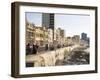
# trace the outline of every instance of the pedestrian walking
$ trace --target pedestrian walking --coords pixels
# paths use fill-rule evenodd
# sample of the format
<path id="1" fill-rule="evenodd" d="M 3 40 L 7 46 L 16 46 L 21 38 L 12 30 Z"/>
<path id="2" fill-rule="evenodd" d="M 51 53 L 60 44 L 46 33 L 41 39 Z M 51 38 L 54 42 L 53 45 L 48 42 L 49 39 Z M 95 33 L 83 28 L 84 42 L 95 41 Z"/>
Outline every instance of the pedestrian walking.
<path id="1" fill-rule="evenodd" d="M 37 54 L 38 48 L 39 47 L 36 43 L 36 45 L 33 44 L 33 48 L 32 52 L 33 54 Z"/>
<path id="2" fill-rule="evenodd" d="M 26 55 L 30 54 L 31 50 L 30 48 L 30 44 L 28 43 L 26 46 Z"/>
<path id="3" fill-rule="evenodd" d="M 33 43 L 33 48 L 32 53 L 35 54 L 36 54 L 36 49 L 34 44 Z"/>
<path id="4" fill-rule="evenodd" d="M 45 45 L 45 49 L 47 52 L 48 48 L 48 44 Z"/>

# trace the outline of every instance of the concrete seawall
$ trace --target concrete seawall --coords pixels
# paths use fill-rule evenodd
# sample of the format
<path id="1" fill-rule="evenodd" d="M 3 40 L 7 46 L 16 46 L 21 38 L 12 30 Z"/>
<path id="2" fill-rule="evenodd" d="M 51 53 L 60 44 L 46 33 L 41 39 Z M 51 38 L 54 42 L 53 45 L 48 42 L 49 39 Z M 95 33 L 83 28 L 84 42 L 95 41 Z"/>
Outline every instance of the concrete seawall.
<path id="1" fill-rule="evenodd" d="M 26 58 L 26 63 L 33 63 L 34 68 L 35 67 L 46 66 L 55 66 L 56 61 L 59 60 L 63 60 L 65 56 L 69 54 L 71 50 L 72 51 L 75 47 L 76 48 L 79 46 L 77 45 L 73 45 L 75 46 L 71 46 L 62 48 L 52 51 L 43 52 L 42 54 L 42 52 L 39 54 L 31 55 L 27 55 Z"/>

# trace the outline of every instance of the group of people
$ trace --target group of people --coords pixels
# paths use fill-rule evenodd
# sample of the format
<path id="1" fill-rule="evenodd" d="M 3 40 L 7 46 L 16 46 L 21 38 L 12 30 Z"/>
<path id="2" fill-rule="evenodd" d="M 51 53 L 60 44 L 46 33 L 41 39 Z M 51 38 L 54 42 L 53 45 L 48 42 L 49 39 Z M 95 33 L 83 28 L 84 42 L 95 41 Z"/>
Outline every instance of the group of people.
<path id="1" fill-rule="evenodd" d="M 26 55 L 31 54 L 37 54 L 37 52 L 43 51 L 54 50 L 56 48 L 60 48 L 65 46 L 63 44 L 62 46 L 58 44 L 59 45 L 55 46 L 52 44 L 48 45 L 50 44 L 45 44 L 44 48 L 42 45 L 42 47 L 40 46 L 36 43 L 32 44 L 28 43 L 26 46 Z"/>
<path id="2" fill-rule="evenodd" d="M 29 54 L 37 54 L 38 48 L 39 46 L 36 44 L 30 45 L 30 44 L 29 42 L 26 46 L 26 55 Z"/>

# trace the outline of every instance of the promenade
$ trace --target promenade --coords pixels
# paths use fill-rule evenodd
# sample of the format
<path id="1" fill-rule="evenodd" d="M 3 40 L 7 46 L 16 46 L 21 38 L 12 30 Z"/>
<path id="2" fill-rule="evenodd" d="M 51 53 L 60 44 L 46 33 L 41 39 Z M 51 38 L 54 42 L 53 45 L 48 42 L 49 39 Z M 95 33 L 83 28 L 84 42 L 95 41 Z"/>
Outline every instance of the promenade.
<path id="1" fill-rule="evenodd" d="M 72 45 L 74 46 L 70 46 L 62 48 L 61 48 L 51 51 L 43 51 L 37 54 L 27 55 L 26 58 L 26 63 L 30 63 L 33 64 L 34 67 L 45 66 L 55 66 L 56 62 L 56 61 L 61 60 L 62 60 L 74 49 L 80 46 L 78 45 Z"/>

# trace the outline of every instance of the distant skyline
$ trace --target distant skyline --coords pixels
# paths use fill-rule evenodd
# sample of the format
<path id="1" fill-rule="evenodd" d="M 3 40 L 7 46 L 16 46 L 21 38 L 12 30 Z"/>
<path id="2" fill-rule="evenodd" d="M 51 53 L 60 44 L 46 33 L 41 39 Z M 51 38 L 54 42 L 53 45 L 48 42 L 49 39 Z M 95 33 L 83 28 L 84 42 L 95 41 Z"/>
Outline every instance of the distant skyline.
<path id="1" fill-rule="evenodd" d="M 66 36 L 81 35 L 82 32 L 83 34 L 83 32 L 87 34 L 88 37 L 90 37 L 90 16 L 88 15 L 76 15 L 72 14 L 74 15 L 68 14 L 55 14 L 55 20 L 54 18 L 55 22 L 55 28 L 60 28 L 65 30 L 65 34 Z M 34 23 L 36 26 L 40 26 L 41 28 L 42 24 L 42 13 L 27 12 L 26 11 L 26 15 L 25 13 L 27 19 L 30 23 Z"/>

